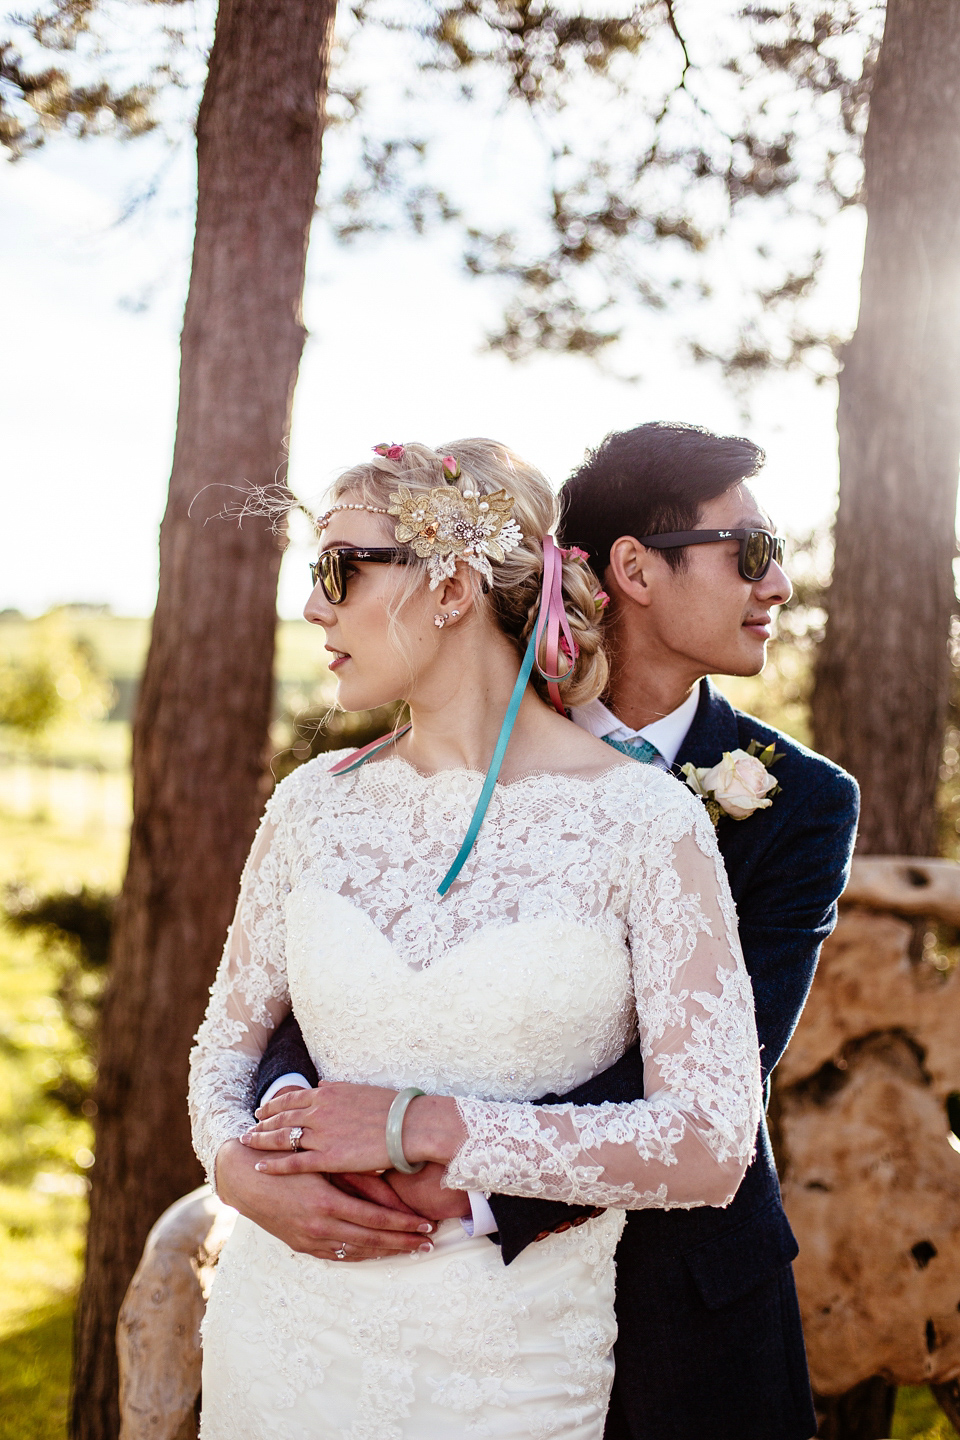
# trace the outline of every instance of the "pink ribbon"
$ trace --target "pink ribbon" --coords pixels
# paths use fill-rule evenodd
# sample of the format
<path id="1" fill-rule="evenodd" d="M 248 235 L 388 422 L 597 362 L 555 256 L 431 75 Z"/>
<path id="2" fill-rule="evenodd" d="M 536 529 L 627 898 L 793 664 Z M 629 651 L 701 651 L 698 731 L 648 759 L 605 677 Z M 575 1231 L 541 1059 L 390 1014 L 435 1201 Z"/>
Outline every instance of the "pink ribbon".
<path id="1" fill-rule="evenodd" d="M 362 765 L 365 760 L 394 742 L 410 730 L 412 724 L 408 722 L 387 735 L 378 738 L 344 758 L 329 769 L 329 773 L 335 775 L 343 774 Z"/>
<path id="2" fill-rule="evenodd" d="M 536 668 L 547 683 L 548 695 L 558 712 L 565 717 L 566 713 L 557 683 L 565 677 L 558 672 L 560 633 L 566 639 L 572 668 L 577 649 L 565 611 L 562 592 L 562 554 L 552 536 L 548 535 L 543 538 L 544 567 L 540 605 L 536 627 Z M 540 661 L 541 647 L 545 643 L 544 665 Z"/>

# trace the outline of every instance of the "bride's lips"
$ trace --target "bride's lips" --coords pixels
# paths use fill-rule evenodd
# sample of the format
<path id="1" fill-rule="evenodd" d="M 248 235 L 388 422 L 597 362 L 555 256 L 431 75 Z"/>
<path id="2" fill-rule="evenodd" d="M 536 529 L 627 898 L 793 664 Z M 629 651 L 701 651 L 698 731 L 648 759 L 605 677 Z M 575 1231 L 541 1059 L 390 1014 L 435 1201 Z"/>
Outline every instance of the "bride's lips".
<path id="1" fill-rule="evenodd" d="M 336 650 L 329 646 L 324 647 L 331 654 L 331 659 L 328 664 L 328 667 L 332 672 L 339 668 L 350 658 L 349 654 Z"/>
<path id="2" fill-rule="evenodd" d="M 769 613 L 760 616 L 752 617 L 743 623 L 743 628 L 758 637 L 766 640 L 770 639 L 772 622 Z"/>

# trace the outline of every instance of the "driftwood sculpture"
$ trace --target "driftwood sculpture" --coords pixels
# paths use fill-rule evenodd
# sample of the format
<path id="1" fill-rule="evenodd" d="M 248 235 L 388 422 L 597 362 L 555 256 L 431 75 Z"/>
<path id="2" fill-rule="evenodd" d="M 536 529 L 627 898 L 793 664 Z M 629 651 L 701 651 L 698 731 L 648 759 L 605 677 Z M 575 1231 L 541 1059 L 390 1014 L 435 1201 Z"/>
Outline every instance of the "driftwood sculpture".
<path id="1" fill-rule="evenodd" d="M 910 958 L 915 916 L 960 927 L 960 864 L 931 860 L 865 858 L 856 860 L 836 932 L 826 945 L 802 1020 L 777 1071 L 770 1117 L 787 1210 L 801 1246 L 796 1271 L 814 1387 L 822 1395 L 842 1394 L 875 1374 L 902 1384 L 930 1383 L 950 1418 L 960 1424 L 960 1145 L 947 1112 L 960 1124 L 960 976 Z M 200 1373 L 199 1328 L 217 1255 L 236 1217 L 202 1186 L 168 1209 L 153 1228 L 122 1308 L 117 1334 L 121 1381 L 122 1440 L 195 1440 Z"/>
<path id="2" fill-rule="evenodd" d="M 960 1094 L 960 976 L 911 959 L 912 924 L 905 917 L 922 916 L 960 926 L 960 866 L 951 862 L 883 858 L 856 860 L 838 927 L 824 948 L 813 990 L 795 1035 L 777 1071 L 773 1119 L 785 1204 L 801 1247 L 796 1272 L 814 1387 L 821 1395 L 840 1394 L 874 1374 L 902 1384 L 933 1383 L 949 1414 L 951 1384 L 960 1374 L 960 1144 L 949 1123 Z"/>
<path id="3" fill-rule="evenodd" d="M 197 1440 L 196 1406 L 201 1384 L 200 1327 L 217 1257 L 236 1220 L 236 1212 L 221 1203 L 205 1185 L 168 1207 L 150 1231 L 142 1257 L 124 1299 L 117 1326 L 117 1345 L 120 1373 L 121 1440 Z"/>

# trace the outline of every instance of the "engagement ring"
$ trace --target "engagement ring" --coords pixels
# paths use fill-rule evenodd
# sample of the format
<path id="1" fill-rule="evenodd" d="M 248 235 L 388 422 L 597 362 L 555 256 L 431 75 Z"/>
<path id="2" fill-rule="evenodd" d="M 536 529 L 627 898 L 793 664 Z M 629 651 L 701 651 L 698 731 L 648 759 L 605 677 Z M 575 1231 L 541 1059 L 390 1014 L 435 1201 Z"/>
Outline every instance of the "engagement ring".
<path id="1" fill-rule="evenodd" d="M 341 1244 L 334 1252 L 337 1258 L 341 1260 L 345 1260 L 347 1253 L 347 1248 L 346 1244 Z"/>
<path id="2" fill-rule="evenodd" d="M 301 1149 L 301 1142 L 304 1131 L 301 1126 L 291 1127 L 290 1134 L 290 1150 L 297 1151 Z"/>

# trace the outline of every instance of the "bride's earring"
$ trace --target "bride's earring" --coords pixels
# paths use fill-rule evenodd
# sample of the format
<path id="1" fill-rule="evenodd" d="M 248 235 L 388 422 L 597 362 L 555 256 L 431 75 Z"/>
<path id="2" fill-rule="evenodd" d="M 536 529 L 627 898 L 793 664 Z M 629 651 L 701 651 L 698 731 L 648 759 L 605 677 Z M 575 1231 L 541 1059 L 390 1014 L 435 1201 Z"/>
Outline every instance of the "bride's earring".
<path id="1" fill-rule="evenodd" d="M 445 614 L 438 612 L 434 617 L 434 622 L 438 629 L 442 629 L 449 620 L 454 620 L 459 617 L 460 612 L 454 608 L 449 614 Z"/>

